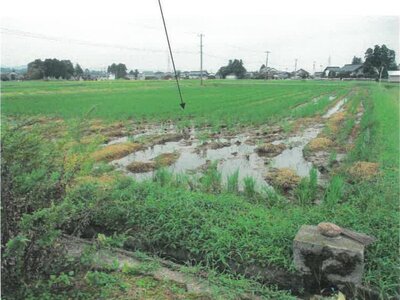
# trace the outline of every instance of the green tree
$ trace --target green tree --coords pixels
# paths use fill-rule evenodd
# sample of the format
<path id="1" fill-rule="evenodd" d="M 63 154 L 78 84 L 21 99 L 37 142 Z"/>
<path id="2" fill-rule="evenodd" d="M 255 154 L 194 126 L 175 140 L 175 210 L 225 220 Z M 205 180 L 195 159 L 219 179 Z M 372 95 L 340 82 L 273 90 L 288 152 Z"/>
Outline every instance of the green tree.
<path id="1" fill-rule="evenodd" d="M 27 73 L 27 78 L 31 79 L 32 80 L 36 80 L 43 79 L 44 75 L 44 63 L 41 59 L 37 59 L 28 64 Z"/>
<path id="2" fill-rule="evenodd" d="M 83 70 L 79 64 L 76 64 L 74 71 L 74 75 L 77 77 L 79 77 L 83 76 L 84 73 Z"/>
<path id="3" fill-rule="evenodd" d="M 243 61 L 241 60 L 235 59 L 233 60 L 229 60 L 229 62 L 227 66 L 224 66 L 220 68 L 217 74 L 218 74 L 223 78 L 230 74 L 233 74 L 237 76 L 237 78 L 241 79 L 244 78 L 245 75 L 247 71 L 246 70 L 243 65 Z"/>
<path id="4" fill-rule="evenodd" d="M 397 68 L 395 57 L 395 51 L 390 49 L 385 45 L 379 46 L 380 45 L 375 45 L 374 49 L 368 48 L 365 53 L 365 57 L 364 70 L 365 74 L 369 77 L 382 78 L 387 78 L 388 76 L 387 70 L 396 70 Z"/>
<path id="5" fill-rule="evenodd" d="M 115 75 L 116 79 L 123 78 L 127 75 L 127 68 L 125 64 L 119 63 L 118 65 L 114 63 L 112 65 L 108 66 L 107 71 L 109 73 L 111 73 Z"/>
<path id="6" fill-rule="evenodd" d="M 354 56 L 352 60 L 352 64 L 362 64 L 362 59 L 363 58 L 359 57 Z"/>

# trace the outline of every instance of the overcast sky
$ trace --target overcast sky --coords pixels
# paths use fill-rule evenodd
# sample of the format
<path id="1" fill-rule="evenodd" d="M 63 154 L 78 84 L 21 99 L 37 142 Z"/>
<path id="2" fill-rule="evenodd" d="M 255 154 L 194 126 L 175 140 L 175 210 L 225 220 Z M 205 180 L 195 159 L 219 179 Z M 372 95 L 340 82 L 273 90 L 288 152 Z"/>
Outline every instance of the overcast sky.
<path id="1" fill-rule="evenodd" d="M 230 0 L 162 0 L 165 15 L 177 67 L 181 70 L 198 70 L 200 65 L 199 44 L 199 33 L 204 33 L 204 69 L 215 72 L 233 58 L 243 59 L 246 70 L 257 70 L 265 61 L 265 51 L 269 50 L 269 66 L 284 70 L 292 71 L 297 57 L 297 67 L 312 71 L 315 60 L 316 72 L 327 65 L 330 57 L 331 64 L 340 66 L 350 62 L 353 56 L 363 56 L 366 49 L 376 44 L 385 44 L 396 51 L 397 62 L 400 63 L 399 28 L 399 1 L 382 0 L 378 2 L 337 0 L 333 1 L 310 0 L 296 1 L 280 0 L 275 3 L 265 0 L 234 1 Z M 167 46 L 157 0 L 89 1 L 80 0 L 38 1 L 3 1 L 1 5 L 1 66 L 17 66 L 24 65 L 37 58 L 50 58 L 69 59 L 74 63 L 79 63 L 83 68 L 103 69 L 113 62 L 126 64 L 128 69 L 172 71 L 168 57 Z"/>

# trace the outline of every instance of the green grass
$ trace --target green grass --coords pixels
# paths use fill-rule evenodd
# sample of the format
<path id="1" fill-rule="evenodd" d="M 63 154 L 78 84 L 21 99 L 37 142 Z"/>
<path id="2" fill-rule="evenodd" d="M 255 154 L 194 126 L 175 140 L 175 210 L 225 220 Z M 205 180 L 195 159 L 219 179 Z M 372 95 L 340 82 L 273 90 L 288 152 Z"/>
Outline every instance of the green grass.
<path id="1" fill-rule="evenodd" d="M 190 120 L 196 125 L 213 124 L 257 124 L 291 115 L 291 109 L 321 95 L 344 94 L 352 84 L 288 81 L 283 82 L 243 81 L 231 82 L 214 80 L 209 80 L 203 88 L 195 81 L 182 81 L 182 90 L 187 106 L 185 110 L 180 110 L 176 87 L 172 81 L 114 81 L 92 82 L 68 82 L 64 81 L 56 82 L 6 82 L 2 84 L 2 112 L 7 115 L 42 115 L 66 118 L 78 118 L 94 108 L 90 115 L 91 118 L 99 118 L 107 120 L 149 120 L 160 121 L 171 120 L 183 122 Z M 326 104 L 328 96 L 324 96 L 324 100 L 316 105 L 307 105 L 298 112 L 299 116 L 306 116 L 314 114 Z"/>

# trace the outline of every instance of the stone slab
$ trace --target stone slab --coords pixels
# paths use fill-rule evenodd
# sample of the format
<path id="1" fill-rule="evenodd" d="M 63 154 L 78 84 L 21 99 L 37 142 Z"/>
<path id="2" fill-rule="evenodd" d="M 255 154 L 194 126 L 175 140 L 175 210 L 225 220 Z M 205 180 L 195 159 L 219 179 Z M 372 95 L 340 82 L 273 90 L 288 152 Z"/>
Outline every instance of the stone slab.
<path id="1" fill-rule="evenodd" d="M 304 275 L 314 277 L 317 281 L 321 281 L 333 283 L 349 283 L 360 284 L 361 282 L 364 269 L 364 245 L 342 235 L 334 238 L 326 237 L 320 234 L 317 229 L 317 226 L 303 225 L 300 229 L 295 238 L 293 244 L 294 262 L 297 270 Z"/>

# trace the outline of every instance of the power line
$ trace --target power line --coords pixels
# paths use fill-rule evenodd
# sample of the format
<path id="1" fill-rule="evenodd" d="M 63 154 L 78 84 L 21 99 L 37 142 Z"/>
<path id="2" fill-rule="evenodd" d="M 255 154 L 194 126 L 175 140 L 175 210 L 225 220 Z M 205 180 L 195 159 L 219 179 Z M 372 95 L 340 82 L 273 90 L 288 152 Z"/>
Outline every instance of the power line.
<path id="1" fill-rule="evenodd" d="M 46 35 L 30 32 L 2 27 L 0 27 L 1 33 L 5 34 L 24 37 L 45 40 L 53 42 L 61 42 L 72 43 L 87 46 L 106 48 L 112 48 L 121 50 L 132 51 L 137 51 L 159 53 L 164 53 L 166 50 L 158 49 L 140 48 L 121 45 L 101 43 L 75 39 L 66 38 Z M 183 50 L 179 50 L 174 53 L 185 54 L 196 54 L 196 52 L 192 51 Z"/>

